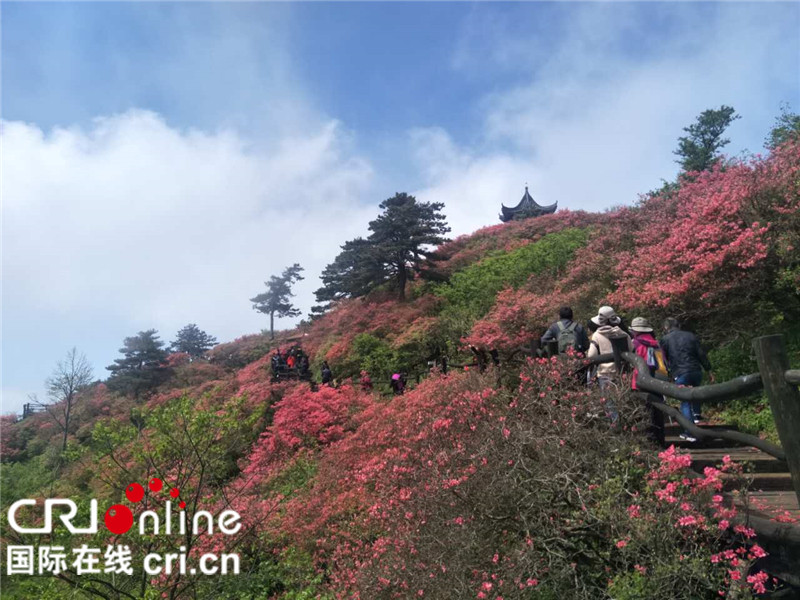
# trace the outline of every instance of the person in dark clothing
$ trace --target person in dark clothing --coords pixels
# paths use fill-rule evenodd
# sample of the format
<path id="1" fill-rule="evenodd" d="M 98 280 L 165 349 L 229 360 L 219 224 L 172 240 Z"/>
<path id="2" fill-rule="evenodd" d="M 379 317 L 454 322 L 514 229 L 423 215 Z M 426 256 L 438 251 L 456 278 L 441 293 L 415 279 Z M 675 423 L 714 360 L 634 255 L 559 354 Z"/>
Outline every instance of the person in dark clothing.
<path id="1" fill-rule="evenodd" d="M 709 374 L 710 382 L 714 381 L 711 365 L 696 336 L 690 332 L 681 330 L 678 321 L 673 318 L 667 318 L 663 324 L 665 335 L 659 342 L 667 361 L 670 375 L 676 384 L 691 387 L 700 386 L 704 368 Z M 681 401 L 681 411 L 686 418 L 696 423 L 702 420 L 700 401 Z M 689 441 L 697 441 L 685 431 L 680 437 Z"/>
<path id="2" fill-rule="evenodd" d="M 299 355 L 297 364 L 298 372 L 301 378 L 307 376 L 309 372 L 310 364 L 309 358 L 307 354 L 301 350 L 298 353 Z"/>
<path id="3" fill-rule="evenodd" d="M 394 395 L 400 395 L 404 394 L 405 386 L 405 379 L 402 374 L 398 373 L 393 373 L 391 381 L 391 387 Z"/>
<path id="4" fill-rule="evenodd" d="M 323 361 L 321 368 L 321 381 L 323 385 L 330 385 L 333 380 L 332 373 L 327 361 Z"/>
<path id="5" fill-rule="evenodd" d="M 285 369 L 285 363 L 284 358 L 281 354 L 279 348 L 271 358 L 271 366 L 273 377 L 277 378 Z"/>
<path id="6" fill-rule="evenodd" d="M 582 325 L 573 321 L 573 312 L 571 307 L 565 306 L 559 310 L 559 321 L 551 325 L 541 339 L 541 344 L 543 348 L 547 348 L 547 343 L 551 341 L 558 341 L 559 345 L 559 353 L 563 353 L 570 347 L 579 352 L 585 352 L 589 346 L 589 342 L 586 331 Z"/>

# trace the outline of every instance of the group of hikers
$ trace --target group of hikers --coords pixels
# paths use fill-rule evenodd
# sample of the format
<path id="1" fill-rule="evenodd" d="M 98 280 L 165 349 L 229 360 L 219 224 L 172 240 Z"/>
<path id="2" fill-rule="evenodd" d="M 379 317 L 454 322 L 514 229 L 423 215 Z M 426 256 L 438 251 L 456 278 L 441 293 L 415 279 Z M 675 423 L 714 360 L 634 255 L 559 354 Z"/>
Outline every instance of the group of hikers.
<path id="1" fill-rule="evenodd" d="M 681 329 L 678 321 L 673 318 L 666 318 L 662 324 L 663 336 L 657 340 L 652 326 L 646 318 L 636 316 L 629 325 L 609 306 L 600 307 L 598 314 L 590 319 L 585 327 L 574 320 L 573 310 L 565 305 L 559 312 L 559 320 L 551 325 L 541 339 L 541 344 L 546 347 L 550 343 L 557 343 L 559 353 L 567 352 L 570 348 L 591 358 L 598 355 L 612 353 L 612 340 L 624 339 L 628 350 L 642 357 L 650 370 L 650 375 L 682 386 L 695 387 L 701 384 L 704 370 L 708 372 L 710 381 L 714 381 L 711 365 L 705 352 L 694 334 Z M 602 389 L 609 387 L 619 373 L 617 364 L 612 362 L 598 364 L 594 373 L 589 373 L 589 382 L 597 385 Z M 681 401 L 681 413 L 694 424 L 703 421 L 700 402 Z M 618 415 L 613 402 L 608 404 L 608 414 L 614 424 L 618 421 Z M 697 441 L 685 430 L 679 437 L 690 442 Z M 661 428 L 663 432 L 663 419 L 658 411 L 653 410 L 653 419 L 661 419 Z M 634 371 L 632 382 L 633 389 L 637 389 L 636 376 Z"/>
<path id="2" fill-rule="evenodd" d="M 310 379 L 310 363 L 308 355 L 299 346 L 294 346 L 283 354 L 278 348 L 271 358 L 271 368 L 274 380 L 292 378 L 296 378 L 306 380 Z"/>
<path id="3" fill-rule="evenodd" d="M 549 348 L 549 354 L 573 351 L 584 354 L 589 358 L 613 352 L 613 340 L 622 340 L 621 344 L 641 357 L 649 368 L 650 376 L 692 388 L 701 384 L 704 369 L 709 373 L 709 379 L 713 382 L 714 378 L 708 358 L 695 335 L 682 329 L 675 318 L 665 319 L 662 325 L 664 335 L 656 340 L 654 328 L 646 318 L 636 317 L 629 324 L 609 306 L 602 306 L 585 326 L 575 321 L 572 308 L 564 305 L 559 311 L 559 319 L 549 327 L 540 340 L 542 348 Z M 270 360 L 274 380 L 291 378 L 311 381 L 309 357 L 298 345 L 283 354 L 277 349 Z M 601 390 L 615 385 L 619 367 L 614 361 L 597 364 L 587 375 L 587 383 L 598 386 Z M 681 401 L 681 412 L 690 422 L 697 423 L 703 420 L 700 402 Z M 406 373 L 398 372 L 391 375 L 390 386 L 394 395 L 402 395 L 407 387 Z M 335 382 L 332 371 L 327 361 L 322 361 L 320 373 L 322 385 L 334 386 Z M 663 417 L 659 411 L 651 408 L 652 428 L 661 432 L 655 434 L 663 440 Z M 607 400 L 607 414 L 614 425 L 620 417 L 612 400 Z M 361 390 L 372 391 L 373 384 L 367 371 L 361 371 Z M 485 354 L 475 347 L 471 348 L 483 370 L 489 361 Z M 685 430 L 679 437 L 690 442 L 697 441 Z M 490 351 L 492 362 L 499 365 L 499 357 L 496 351 Z M 631 386 L 637 390 L 636 371 L 634 371 Z M 447 363 L 443 360 L 440 368 L 447 373 Z"/>
<path id="4" fill-rule="evenodd" d="M 299 346 L 294 346 L 283 354 L 277 348 L 271 359 L 272 380 L 277 381 L 284 379 L 298 379 L 311 381 L 310 361 L 308 355 Z M 406 388 L 407 382 L 406 373 L 398 372 L 391 376 L 390 386 L 394 395 L 402 395 Z M 326 359 L 322 361 L 320 372 L 321 384 L 327 386 L 336 386 L 332 371 Z M 373 386 L 371 378 L 366 371 L 362 371 L 360 383 L 362 390 L 371 391 Z"/>

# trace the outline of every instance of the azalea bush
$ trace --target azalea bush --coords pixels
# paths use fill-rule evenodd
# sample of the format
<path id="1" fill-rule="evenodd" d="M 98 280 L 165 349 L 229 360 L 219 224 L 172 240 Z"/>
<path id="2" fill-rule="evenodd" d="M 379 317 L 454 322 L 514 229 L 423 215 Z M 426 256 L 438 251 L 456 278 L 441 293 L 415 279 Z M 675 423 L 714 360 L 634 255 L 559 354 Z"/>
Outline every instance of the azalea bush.
<path id="1" fill-rule="evenodd" d="M 722 469 L 707 468 L 704 477 L 692 477 L 690 457 L 671 448 L 655 457 L 634 433 L 642 427 L 643 407 L 621 389 L 608 394 L 580 386 L 567 365 L 543 360 L 528 365 L 514 394 L 490 394 L 482 418 L 466 421 L 447 414 L 431 423 L 421 461 L 411 461 L 416 475 L 406 479 L 381 511 L 384 530 L 376 542 L 350 550 L 359 570 L 352 583 L 357 598 L 447 597 L 474 598 L 716 598 L 729 594 L 742 598 L 771 584 L 753 564 L 767 553 L 752 541 L 754 532 L 733 522 L 737 513 L 721 496 L 724 475 L 738 476 L 739 468 L 727 459 Z M 613 401 L 623 416 L 623 431 L 611 434 L 605 413 L 608 401 Z"/>

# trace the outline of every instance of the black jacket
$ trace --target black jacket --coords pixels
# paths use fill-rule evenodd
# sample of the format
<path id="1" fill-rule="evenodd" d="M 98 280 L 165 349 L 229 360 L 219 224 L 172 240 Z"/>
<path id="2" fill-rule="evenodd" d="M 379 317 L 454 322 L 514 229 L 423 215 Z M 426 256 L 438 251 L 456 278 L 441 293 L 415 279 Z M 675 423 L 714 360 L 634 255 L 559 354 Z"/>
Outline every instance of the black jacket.
<path id="1" fill-rule="evenodd" d="M 670 375 L 674 378 L 692 372 L 702 372 L 703 367 L 707 371 L 711 371 L 711 365 L 696 336 L 691 332 L 680 330 L 672 330 L 661 339 L 659 343 L 667 359 Z"/>
<path id="2" fill-rule="evenodd" d="M 576 351 L 584 352 L 588 350 L 589 344 L 588 337 L 584 328 L 581 324 L 577 323 L 574 330 L 575 338 L 575 342 L 574 346 Z M 541 341 L 542 347 L 549 341 L 558 339 L 559 332 L 558 321 L 549 327 L 546 333 L 542 336 Z M 559 322 L 563 322 L 565 327 L 567 327 L 574 322 L 567 319 L 563 319 Z"/>

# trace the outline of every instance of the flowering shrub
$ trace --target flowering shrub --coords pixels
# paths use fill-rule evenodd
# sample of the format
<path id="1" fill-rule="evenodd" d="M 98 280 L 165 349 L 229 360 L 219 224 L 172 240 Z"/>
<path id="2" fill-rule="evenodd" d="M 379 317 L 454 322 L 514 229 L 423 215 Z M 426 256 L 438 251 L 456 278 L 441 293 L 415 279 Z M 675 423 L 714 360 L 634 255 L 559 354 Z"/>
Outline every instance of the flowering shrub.
<path id="1" fill-rule="evenodd" d="M 794 143 L 785 146 L 766 159 L 757 158 L 699 174 L 693 181 L 684 181 L 677 192 L 654 196 L 644 203 L 635 248 L 618 254 L 617 266 L 619 287 L 610 299 L 623 308 L 646 307 L 667 307 L 674 312 L 705 315 L 724 306 L 728 320 L 733 312 L 752 312 L 753 295 L 760 296 L 770 288 L 777 272 L 781 272 L 787 284 L 796 289 L 797 258 L 787 250 L 798 242 L 797 228 L 800 203 L 800 144 Z"/>

